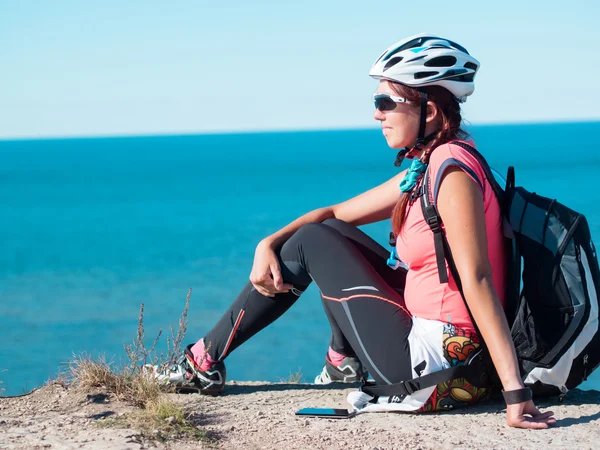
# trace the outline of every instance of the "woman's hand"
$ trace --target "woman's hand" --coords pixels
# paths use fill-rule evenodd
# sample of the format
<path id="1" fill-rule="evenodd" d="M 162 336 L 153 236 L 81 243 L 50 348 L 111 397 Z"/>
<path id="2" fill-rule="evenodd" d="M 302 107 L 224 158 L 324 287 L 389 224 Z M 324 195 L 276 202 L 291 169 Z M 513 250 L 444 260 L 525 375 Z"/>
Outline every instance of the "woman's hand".
<path id="1" fill-rule="evenodd" d="M 266 241 L 261 241 L 256 249 L 252 270 L 250 276 L 250 281 L 256 290 L 261 294 L 268 297 L 273 297 L 278 293 L 290 292 L 294 285 L 284 283 L 281 274 L 280 266 L 276 255 L 270 244 Z"/>
<path id="2" fill-rule="evenodd" d="M 556 420 L 553 416 L 554 412 L 550 411 L 541 413 L 531 399 L 530 401 L 508 405 L 507 406 L 507 424 L 512 427 L 538 429 L 544 429 L 556 423 Z"/>

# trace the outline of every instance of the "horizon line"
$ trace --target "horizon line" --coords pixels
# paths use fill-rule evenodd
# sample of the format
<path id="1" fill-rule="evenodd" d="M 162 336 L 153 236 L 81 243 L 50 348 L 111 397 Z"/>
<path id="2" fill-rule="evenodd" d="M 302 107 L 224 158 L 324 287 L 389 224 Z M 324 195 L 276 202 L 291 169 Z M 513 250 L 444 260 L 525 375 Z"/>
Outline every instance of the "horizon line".
<path id="1" fill-rule="evenodd" d="M 56 135 L 28 136 L 0 136 L 0 142 L 23 141 L 66 140 L 107 139 L 134 138 L 171 137 L 209 136 L 230 135 L 294 133 L 301 132 L 321 132 L 378 130 L 379 126 L 359 126 L 347 125 L 349 126 L 327 127 L 285 128 L 268 128 L 220 130 L 209 130 L 171 131 L 142 133 L 128 132 L 123 133 Z M 556 125 L 580 123 L 595 123 L 600 122 L 600 118 L 567 119 L 557 120 L 553 119 L 512 122 L 491 122 L 465 123 L 465 127 L 511 126 L 544 125 Z"/>

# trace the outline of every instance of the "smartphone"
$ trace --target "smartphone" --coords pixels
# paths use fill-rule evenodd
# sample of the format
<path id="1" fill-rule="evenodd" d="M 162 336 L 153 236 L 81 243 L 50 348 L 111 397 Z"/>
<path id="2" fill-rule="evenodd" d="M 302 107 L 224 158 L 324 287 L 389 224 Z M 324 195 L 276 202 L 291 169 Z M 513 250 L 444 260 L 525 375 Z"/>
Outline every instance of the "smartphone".
<path id="1" fill-rule="evenodd" d="M 357 414 L 355 410 L 351 412 L 345 409 L 321 408 L 304 408 L 297 411 L 296 415 L 300 416 L 315 417 L 326 418 L 339 419 L 343 419 L 350 418 Z"/>

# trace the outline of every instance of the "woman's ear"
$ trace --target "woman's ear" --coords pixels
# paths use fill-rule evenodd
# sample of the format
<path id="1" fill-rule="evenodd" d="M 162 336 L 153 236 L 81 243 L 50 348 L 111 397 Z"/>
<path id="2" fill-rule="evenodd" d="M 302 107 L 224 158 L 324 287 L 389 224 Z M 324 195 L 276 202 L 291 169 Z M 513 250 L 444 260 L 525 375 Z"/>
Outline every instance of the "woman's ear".
<path id="1" fill-rule="evenodd" d="M 426 122 L 429 123 L 434 121 L 438 119 L 439 115 L 439 109 L 437 105 L 433 102 L 429 101 L 427 103 L 426 118 Z"/>

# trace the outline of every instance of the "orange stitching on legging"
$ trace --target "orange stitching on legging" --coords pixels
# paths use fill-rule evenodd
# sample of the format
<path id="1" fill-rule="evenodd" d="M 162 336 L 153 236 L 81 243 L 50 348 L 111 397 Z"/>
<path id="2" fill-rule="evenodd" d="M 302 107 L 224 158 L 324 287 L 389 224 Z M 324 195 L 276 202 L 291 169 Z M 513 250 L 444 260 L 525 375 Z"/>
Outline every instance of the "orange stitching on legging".
<path id="1" fill-rule="evenodd" d="M 359 295 L 355 295 L 338 299 L 336 298 L 326 296 L 322 294 L 321 294 L 323 298 L 334 301 L 340 302 L 349 300 L 355 298 L 366 297 L 378 299 L 392 304 L 400 308 L 406 312 L 409 316 L 412 316 L 408 310 L 406 308 L 399 304 L 391 300 L 387 299 L 383 297 L 367 294 Z"/>
<path id="2" fill-rule="evenodd" d="M 241 309 L 235 324 L 230 335 L 225 348 L 222 355 L 220 356 L 219 360 L 222 360 L 227 354 L 229 348 L 233 340 L 241 322 L 241 320 L 245 314 L 245 309 Z"/>

